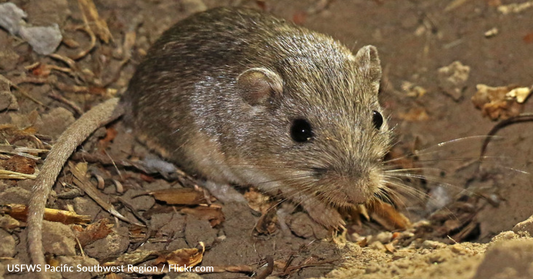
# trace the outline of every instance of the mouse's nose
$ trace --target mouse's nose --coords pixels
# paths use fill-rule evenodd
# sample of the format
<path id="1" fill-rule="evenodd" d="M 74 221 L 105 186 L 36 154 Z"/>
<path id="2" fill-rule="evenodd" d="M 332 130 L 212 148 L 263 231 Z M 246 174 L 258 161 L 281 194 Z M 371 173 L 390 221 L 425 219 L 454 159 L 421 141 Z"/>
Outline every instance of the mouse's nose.
<path id="1" fill-rule="evenodd" d="M 331 195 L 344 200 L 343 203 L 352 204 L 358 204 L 366 202 L 368 199 L 372 198 L 379 188 L 382 180 L 381 170 L 370 167 L 359 167 L 355 169 L 345 170 L 343 173 L 331 174 L 327 171 L 327 175 L 331 183 Z"/>

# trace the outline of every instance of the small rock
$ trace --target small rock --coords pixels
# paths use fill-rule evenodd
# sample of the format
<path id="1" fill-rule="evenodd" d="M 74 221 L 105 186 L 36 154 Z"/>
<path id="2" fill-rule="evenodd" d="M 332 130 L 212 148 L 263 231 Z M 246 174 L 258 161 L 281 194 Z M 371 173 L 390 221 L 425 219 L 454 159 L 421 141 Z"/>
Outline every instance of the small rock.
<path id="1" fill-rule="evenodd" d="M 19 8 L 14 4 L 10 2 L 0 4 L 0 26 L 6 29 L 9 33 L 13 34 L 17 34 L 19 30 L 21 22 L 23 22 L 23 20 L 27 15 L 23 10 Z"/>
<path id="2" fill-rule="evenodd" d="M 223 224 L 224 228 L 225 235 L 228 237 L 241 237 L 247 233 L 250 233 L 253 229 L 257 221 L 255 217 L 252 214 L 250 209 L 247 204 L 233 202 L 224 204 L 222 210 L 225 217 L 226 218 Z"/>
<path id="3" fill-rule="evenodd" d="M 459 243 L 458 243 L 451 246 L 450 245 L 450 250 L 454 253 L 460 255 L 465 255 L 469 254 L 469 249 L 467 248 L 463 245 Z"/>
<path id="4" fill-rule="evenodd" d="M 0 216 L 0 228 L 1 228 L 7 231 L 11 231 L 15 229 L 20 227 L 21 225 L 19 221 L 15 219 L 8 215 L 2 215 L 4 216 Z"/>
<path id="5" fill-rule="evenodd" d="M 533 261 L 533 239 L 514 239 L 496 243 L 488 249 L 482 262 L 477 269 L 474 279 L 509 278 L 533 278 L 533 269 L 531 264 Z"/>
<path id="6" fill-rule="evenodd" d="M 502 232 L 495 236 L 491 239 L 491 242 L 495 242 L 505 240 L 509 240 L 513 239 L 520 238 L 520 235 L 516 234 L 519 232 L 516 233 L 512 231 L 504 231 L 506 232 Z"/>
<path id="7" fill-rule="evenodd" d="M 29 43 L 32 47 L 34 51 L 42 55 L 48 55 L 54 52 L 57 47 L 58 47 L 62 40 L 62 35 L 58 25 L 54 23 L 53 25 L 44 27 L 42 26 L 33 26 L 29 27 L 23 26 L 20 28 L 19 33 L 20 37 Z"/>
<path id="8" fill-rule="evenodd" d="M 392 233 L 390 232 L 381 232 L 376 236 L 375 240 L 380 242 L 384 244 L 390 243 L 392 238 Z"/>
<path id="9" fill-rule="evenodd" d="M 132 205 L 134 210 L 141 211 L 145 211 L 153 207 L 155 203 L 155 199 L 151 196 L 143 194 L 146 193 L 146 190 L 142 189 L 143 190 L 129 189 L 122 197 L 125 201 Z"/>
<path id="10" fill-rule="evenodd" d="M 191 215 L 187 215 L 187 221 L 185 231 L 185 238 L 187 242 L 191 245 L 197 245 L 200 241 L 204 242 L 207 247 L 211 246 L 215 240 L 217 236 L 217 230 L 212 228 L 208 220 L 200 220 L 195 217 Z"/>
<path id="11" fill-rule="evenodd" d="M 18 64 L 17 61 L 18 61 L 20 57 L 12 48 L 8 47 L 6 41 L 1 38 L 0 39 L 0 70 L 3 70 L 7 72 L 11 71 L 11 70 L 15 69 Z M 0 37 L 3 35 L 1 34 L 0 33 Z"/>
<path id="12" fill-rule="evenodd" d="M 443 67 L 438 70 L 438 77 L 439 85 L 444 92 L 450 96 L 455 100 L 459 100 L 462 96 L 463 91 L 466 85 L 466 81 L 467 81 L 469 77 L 470 67 L 463 65 L 460 61 L 456 61 L 451 64 L 447 66 Z"/>
<path id="13" fill-rule="evenodd" d="M 124 253 L 127 249 L 130 243 L 129 236 L 129 231 L 127 227 L 119 227 L 117 230 L 111 233 L 104 238 L 97 240 L 84 248 L 86 254 L 92 257 L 100 260 L 108 258 L 116 257 Z"/>
<path id="14" fill-rule="evenodd" d="M 189 247 L 189 246 L 185 240 L 185 239 L 180 237 L 176 239 L 177 235 L 171 242 L 166 244 L 165 247 L 165 249 L 169 251 L 173 251 L 184 248 L 185 247 Z M 219 238 L 217 241 L 221 241 Z"/>
<path id="15" fill-rule="evenodd" d="M 151 219 L 151 228 L 157 231 L 158 235 L 183 235 L 185 229 L 186 223 L 186 217 L 179 213 L 172 212 L 170 213 L 164 213 L 154 214 Z"/>
<path id="16" fill-rule="evenodd" d="M 4 190 L 4 191 L 0 193 L 0 204 L 7 204 L 12 203 L 23 204 L 27 204 L 28 201 L 31 195 L 32 194 L 28 191 L 19 187 L 11 187 Z"/>
<path id="17" fill-rule="evenodd" d="M 9 110 L 18 110 L 19 108 L 16 97 L 10 92 L 8 91 L 3 91 L 1 92 L 0 93 L 0 111 Z"/>
<path id="18" fill-rule="evenodd" d="M 76 254 L 76 250 L 75 248 L 77 244 L 73 233 L 69 226 L 56 222 L 43 221 L 43 229 L 42 231 L 47 233 L 43 233 L 43 244 L 44 252 L 50 254 L 59 255 L 72 256 Z"/>
<path id="19" fill-rule="evenodd" d="M 16 245 L 14 237 L 9 233 L 4 230 L 0 229 L 0 257 L 14 257 L 17 251 L 15 249 Z"/>
<path id="20" fill-rule="evenodd" d="M 52 110 L 46 114 L 42 115 L 42 124 L 36 124 L 36 128 L 38 129 L 40 133 L 54 137 L 58 137 L 69 125 L 75 121 L 73 114 L 69 110 L 59 107 Z"/>
<path id="21" fill-rule="evenodd" d="M 58 25 L 54 24 L 46 27 L 40 26 L 32 26 L 27 24 L 23 19 L 27 17 L 27 14 L 13 3 L 4 3 L 0 5 L 0 26 L 4 28 L 14 35 L 18 35 L 26 41 L 32 46 L 33 50 L 40 54 L 45 55 L 52 54 L 62 41 L 62 35 Z"/>
<path id="22" fill-rule="evenodd" d="M 528 232 L 530 236 L 533 236 L 533 216 L 530 216 L 528 219 L 517 224 L 513 227 L 513 232 L 517 233 L 520 232 Z"/>
<path id="23" fill-rule="evenodd" d="M 437 241 L 425 240 L 422 244 L 422 246 L 420 247 L 427 249 L 432 249 L 445 248 L 447 245 L 443 243 Z"/>
<path id="24" fill-rule="evenodd" d="M 102 208 L 91 199 L 87 197 L 77 197 L 73 199 L 73 201 L 74 209 L 77 214 L 90 216 L 94 218 L 99 213 L 102 211 Z"/>
<path id="25" fill-rule="evenodd" d="M 309 215 L 303 212 L 298 212 L 288 217 L 287 223 L 291 231 L 296 235 L 303 238 L 313 238 L 322 239 L 326 238 L 327 234 L 327 230 L 322 226 L 313 221 L 309 216 Z"/>
<path id="26" fill-rule="evenodd" d="M 498 28 L 494 27 L 489 30 L 485 32 L 484 31 L 484 35 L 486 38 L 490 38 L 496 36 L 499 32 Z"/>
<path id="27" fill-rule="evenodd" d="M 200 12 L 207 10 L 207 6 L 205 4 L 202 0 L 182 0 L 180 2 L 185 12 L 190 14 Z"/>
<path id="28" fill-rule="evenodd" d="M 10 119 L 10 123 L 14 126 L 20 129 L 24 129 L 32 125 L 33 124 L 30 120 L 27 114 L 24 114 L 16 112 L 8 112 L 7 114 L 9 115 Z"/>
<path id="29" fill-rule="evenodd" d="M 89 267 L 96 267 L 100 265 L 98 261 L 95 259 L 87 257 L 82 257 L 76 256 L 72 257 L 62 256 L 58 258 L 59 262 L 64 265 L 74 267 L 72 272 L 62 272 L 61 274 L 63 279 L 88 279 L 98 277 L 99 273 L 93 272 L 77 272 L 78 265 Z"/>

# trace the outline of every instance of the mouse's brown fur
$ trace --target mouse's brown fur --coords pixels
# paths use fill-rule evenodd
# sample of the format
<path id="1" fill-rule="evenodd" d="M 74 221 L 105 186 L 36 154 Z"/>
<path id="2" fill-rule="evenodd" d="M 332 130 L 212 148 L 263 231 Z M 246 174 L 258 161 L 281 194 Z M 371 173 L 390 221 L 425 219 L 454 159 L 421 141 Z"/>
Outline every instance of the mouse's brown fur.
<path id="1" fill-rule="evenodd" d="M 380 111 L 377 97 L 381 70 L 375 47 L 365 47 L 354 56 L 349 50 L 330 37 L 295 25 L 269 15 L 250 10 L 236 10 L 223 8 L 195 15 L 173 26 L 154 44 L 145 61 L 138 68 L 123 99 L 133 110 L 127 118 L 144 141 L 190 173 L 196 173 L 214 182 L 257 186 L 264 191 L 281 195 L 303 205 L 315 220 L 329 227 L 338 227 L 343 223 L 333 207 L 364 202 L 376 192 L 383 179 L 379 161 L 389 149 L 390 134 L 385 125 L 379 129 L 373 128 L 372 111 Z M 290 130 L 295 119 L 305 119 L 312 127 L 315 136 L 306 143 L 295 142 L 291 137 Z"/>
<path id="2" fill-rule="evenodd" d="M 389 149 L 391 135 L 381 115 L 377 97 L 381 70 L 376 49 L 371 46 L 362 47 L 355 56 L 345 47 L 328 36 L 303 28 L 266 14 L 246 9 L 219 8 L 191 16 L 172 27 L 153 45 L 144 61 L 139 66 L 120 105 L 126 111 L 125 120 L 143 142 L 191 174 L 196 174 L 218 184 L 254 185 L 266 192 L 284 197 L 302 205 L 314 220 L 328 227 L 338 228 L 344 224 L 336 208 L 364 202 L 372 197 L 384 183 L 381 159 Z M 39 207 L 45 204 L 40 200 Z"/>

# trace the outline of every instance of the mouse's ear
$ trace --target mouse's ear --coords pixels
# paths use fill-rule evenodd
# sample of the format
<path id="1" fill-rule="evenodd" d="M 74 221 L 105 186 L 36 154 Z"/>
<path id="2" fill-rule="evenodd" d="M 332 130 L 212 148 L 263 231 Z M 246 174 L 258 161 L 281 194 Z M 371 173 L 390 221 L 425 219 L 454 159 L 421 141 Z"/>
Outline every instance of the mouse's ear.
<path id="1" fill-rule="evenodd" d="M 265 68 L 250 68 L 241 73 L 237 78 L 236 86 L 244 101 L 253 106 L 258 105 L 265 105 L 271 97 L 280 96 L 283 90 L 283 83 L 281 77 L 276 73 Z"/>
<path id="2" fill-rule="evenodd" d="M 364 77 L 369 79 L 374 90 L 377 93 L 379 89 L 379 85 L 382 73 L 380 62 L 377 49 L 373 46 L 369 45 L 361 48 L 357 53 L 355 57 L 359 72 L 363 74 Z"/>

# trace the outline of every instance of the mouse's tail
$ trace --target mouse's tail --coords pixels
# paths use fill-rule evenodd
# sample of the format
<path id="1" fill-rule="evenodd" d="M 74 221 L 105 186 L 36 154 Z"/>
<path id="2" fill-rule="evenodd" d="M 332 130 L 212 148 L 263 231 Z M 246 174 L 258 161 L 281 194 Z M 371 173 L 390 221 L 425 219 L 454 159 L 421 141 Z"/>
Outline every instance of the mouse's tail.
<path id="1" fill-rule="evenodd" d="M 28 249 L 32 263 L 40 266 L 44 268 L 45 262 L 43 253 L 42 236 L 42 225 L 46 202 L 52 187 L 55 183 L 57 177 L 63 166 L 76 148 L 82 143 L 98 128 L 120 117 L 124 112 L 123 106 L 117 105 L 120 98 L 112 98 L 96 106 L 84 114 L 64 131 L 58 139 L 50 151 L 33 186 L 31 197 L 29 203 L 27 223 L 27 237 Z M 44 271 L 39 274 L 39 278 L 48 278 Z"/>

